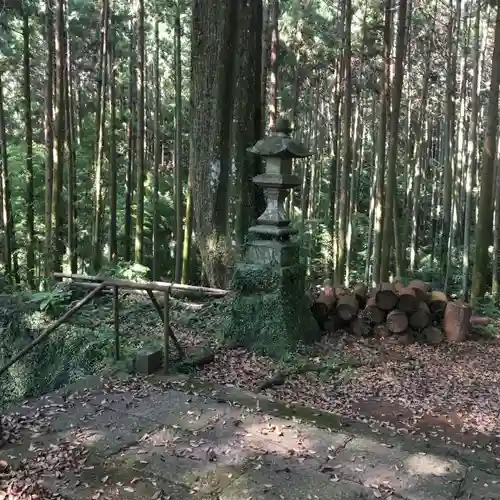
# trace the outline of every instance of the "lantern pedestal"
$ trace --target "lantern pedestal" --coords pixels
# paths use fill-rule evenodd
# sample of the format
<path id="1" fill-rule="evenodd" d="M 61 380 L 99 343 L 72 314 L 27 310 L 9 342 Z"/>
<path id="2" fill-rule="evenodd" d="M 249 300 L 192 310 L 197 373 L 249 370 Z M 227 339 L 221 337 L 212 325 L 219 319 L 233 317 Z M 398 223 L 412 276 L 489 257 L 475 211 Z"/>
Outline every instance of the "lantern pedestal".
<path id="1" fill-rule="evenodd" d="M 305 292 L 305 266 L 300 263 L 298 245 L 289 238 L 298 231 L 292 228 L 284 207 L 285 200 L 292 188 L 300 184 L 300 179 L 292 174 L 292 159 L 311 155 L 304 147 L 290 138 L 288 121 L 280 120 L 275 134 L 260 141 L 248 151 L 263 156 L 266 160 L 265 173 L 255 177 L 253 182 L 263 188 L 267 205 L 265 210 L 249 230 L 253 238 L 245 247 L 241 261 L 236 264 L 231 287 L 234 293 L 231 317 L 225 329 L 225 337 L 236 345 L 241 345 L 265 354 L 278 357 L 302 344 L 313 342 L 320 338 L 320 330 L 310 311 Z"/>
<path id="2" fill-rule="evenodd" d="M 232 304 L 230 327 L 228 334 L 233 342 L 267 355 L 278 357 L 302 344 L 313 342 L 320 338 L 320 330 L 309 309 L 309 305 L 304 292 L 305 266 L 298 263 L 288 266 L 251 264 L 242 262 L 236 265 L 232 286 L 235 293 Z"/>

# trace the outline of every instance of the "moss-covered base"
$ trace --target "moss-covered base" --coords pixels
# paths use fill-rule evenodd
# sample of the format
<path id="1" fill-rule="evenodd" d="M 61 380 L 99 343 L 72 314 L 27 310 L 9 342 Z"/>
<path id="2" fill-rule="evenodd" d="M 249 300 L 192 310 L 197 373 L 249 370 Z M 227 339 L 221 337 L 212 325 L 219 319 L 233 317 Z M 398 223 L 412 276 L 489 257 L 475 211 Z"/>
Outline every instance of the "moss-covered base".
<path id="1" fill-rule="evenodd" d="M 279 357 L 303 344 L 314 342 L 320 337 L 320 331 L 316 322 L 310 312 L 304 291 L 305 267 L 300 264 L 284 267 L 265 265 L 238 263 L 233 278 L 232 288 L 235 292 L 231 310 L 231 317 L 224 329 L 225 340 L 274 357 Z"/>

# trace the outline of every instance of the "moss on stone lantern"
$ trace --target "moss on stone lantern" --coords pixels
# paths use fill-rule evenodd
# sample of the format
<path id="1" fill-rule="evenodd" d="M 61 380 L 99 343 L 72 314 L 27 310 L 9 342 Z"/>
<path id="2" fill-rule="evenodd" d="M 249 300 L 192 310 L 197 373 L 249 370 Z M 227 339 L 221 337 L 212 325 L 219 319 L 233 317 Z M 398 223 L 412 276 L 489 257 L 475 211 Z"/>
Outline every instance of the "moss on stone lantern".
<path id="1" fill-rule="evenodd" d="M 248 152 L 262 156 L 265 161 L 265 171 L 252 180 L 263 189 L 267 207 L 249 231 L 251 237 L 244 249 L 241 261 L 236 263 L 232 284 L 234 293 L 230 320 L 225 329 L 225 335 L 238 345 L 242 345 L 273 356 L 279 356 L 302 344 L 317 340 L 320 334 L 319 327 L 310 312 L 305 293 L 305 266 L 300 262 L 298 245 L 289 238 L 298 231 L 291 224 L 285 209 L 285 201 L 292 188 L 300 185 L 300 179 L 292 173 L 292 163 L 295 158 L 302 158 L 312 155 L 303 145 L 290 138 L 290 126 L 288 120 L 280 119 L 277 123 L 275 133 L 257 142 Z"/>

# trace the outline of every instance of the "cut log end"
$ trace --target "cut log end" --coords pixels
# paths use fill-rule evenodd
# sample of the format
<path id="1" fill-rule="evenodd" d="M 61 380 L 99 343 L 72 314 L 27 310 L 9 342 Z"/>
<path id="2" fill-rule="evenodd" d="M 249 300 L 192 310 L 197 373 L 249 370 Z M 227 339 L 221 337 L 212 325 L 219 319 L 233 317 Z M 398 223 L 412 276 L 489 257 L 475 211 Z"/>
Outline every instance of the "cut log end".
<path id="1" fill-rule="evenodd" d="M 407 286 L 414 289 L 419 302 L 427 301 L 428 299 L 431 288 L 429 284 L 421 280 L 412 280 Z"/>
<path id="2" fill-rule="evenodd" d="M 411 314 L 417 311 L 419 306 L 419 300 L 416 293 L 414 288 L 408 287 L 402 287 L 398 293 L 399 297 L 398 304 L 398 309 L 406 313 Z"/>
<path id="3" fill-rule="evenodd" d="M 384 311 L 389 311 L 395 308 L 398 301 L 398 297 L 395 290 L 393 284 L 389 283 L 382 283 L 378 288 L 375 294 L 375 299 L 377 307 Z"/>
<path id="4" fill-rule="evenodd" d="M 427 326 L 422 332 L 423 336 L 428 344 L 434 345 L 438 345 L 442 343 L 444 339 L 443 333 L 439 328 L 432 326 Z"/>
<path id="5" fill-rule="evenodd" d="M 428 326 L 430 322 L 431 317 L 430 313 L 429 308 L 425 302 L 421 302 L 417 311 L 410 316 L 409 320 L 409 324 L 413 329 L 420 330 Z"/>
<path id="6" fill-rule="evenodd" d="M 354 296 L 350 295 L 345 295 L 338 298 L 337 307 L 337 314 L 341 320 L 348 322 L 353 320 L 357 315 L 359 309 L 359 305 L 357 300 Z"/>
<path id="7" fill-rule="evenodd" d="M 388 330 L 395 334 L 399 334 L 407 330 L 408 326 L 408 318 L 406 314 L 402 311 L 397 309 L 388 313 L 386 323 Z"/>

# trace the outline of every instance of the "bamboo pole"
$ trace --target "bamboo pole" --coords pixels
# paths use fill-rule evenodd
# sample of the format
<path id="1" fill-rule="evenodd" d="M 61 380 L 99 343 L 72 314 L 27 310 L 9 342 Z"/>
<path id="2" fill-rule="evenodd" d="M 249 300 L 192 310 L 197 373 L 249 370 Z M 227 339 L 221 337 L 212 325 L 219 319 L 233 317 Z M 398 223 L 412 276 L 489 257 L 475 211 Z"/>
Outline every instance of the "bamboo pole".
<path id="1" fill-rule="evenodd" d="M 105 283 L 110 286 L 118 285 L 119 287 L 140 290 L 169 291 L 169 293 L 176 292 L 189 292 L 198 293 L 207 296 L 223 297 L 229 293 L 227 290 L 205 287 L 180 284 L 157 281 L 145 283 L 140 283 L 127 280 L 117 279 L 105 277 L 61 273 L 57 272 L 53 276 L 58 279 L 69 279 L 77 281 L 95 282 L 100 283 Z"/>
<path id="2" fill-rule="evenodd" d="M 169 367 L 169 341 L 170 331 L 169 322 L 170 324 L 169 317 L 169 292 L 165 290 L 164 295 L 163 320 L 163 325 L 164 347 L 164 358 L 163 362 L 164 366 L 164 373 L 168 375 Z"/>
<path id="3" fill-rule="evenodd" d="M 183 358 L 185 355 L 184 351 L 178 340 L 172 330 L 169 323 L 163 326 L 168 330 L 168 334 L 172 339 L 180 357 Z M 151 290 L 147 290 L 147 293 L 155 309 L 160 317 L 164 321 L 165 319 L 165 313 L 159 305 L 156 298 Z M 165 303 L 163 310 L 168 309 L 169 305 Z M 168 290 L 166 293 L 168 294 Z"/>
<path id="4" fill-rule="evenodd" d="M 118 360 L 120 359 L 120 345 L 119 322 L 119 286 L 114 286 L 113 289 L 113 309 L 115 341 L 115 359 Z"/>
<path id="5" fill-rule="evenodd" d="M 7 362 L 4 366 L 0 368 L 0 376 L 4 373 L 14 364 L 22 358 L 34 348 L 43 341 L 57 328 L 66 321 L 98 294 L 106 285 L 102 282 L 99 287 L 93 290 L 57 320 L 46 328 L 44 332 L 41 334 L 27 346 Z"/>

